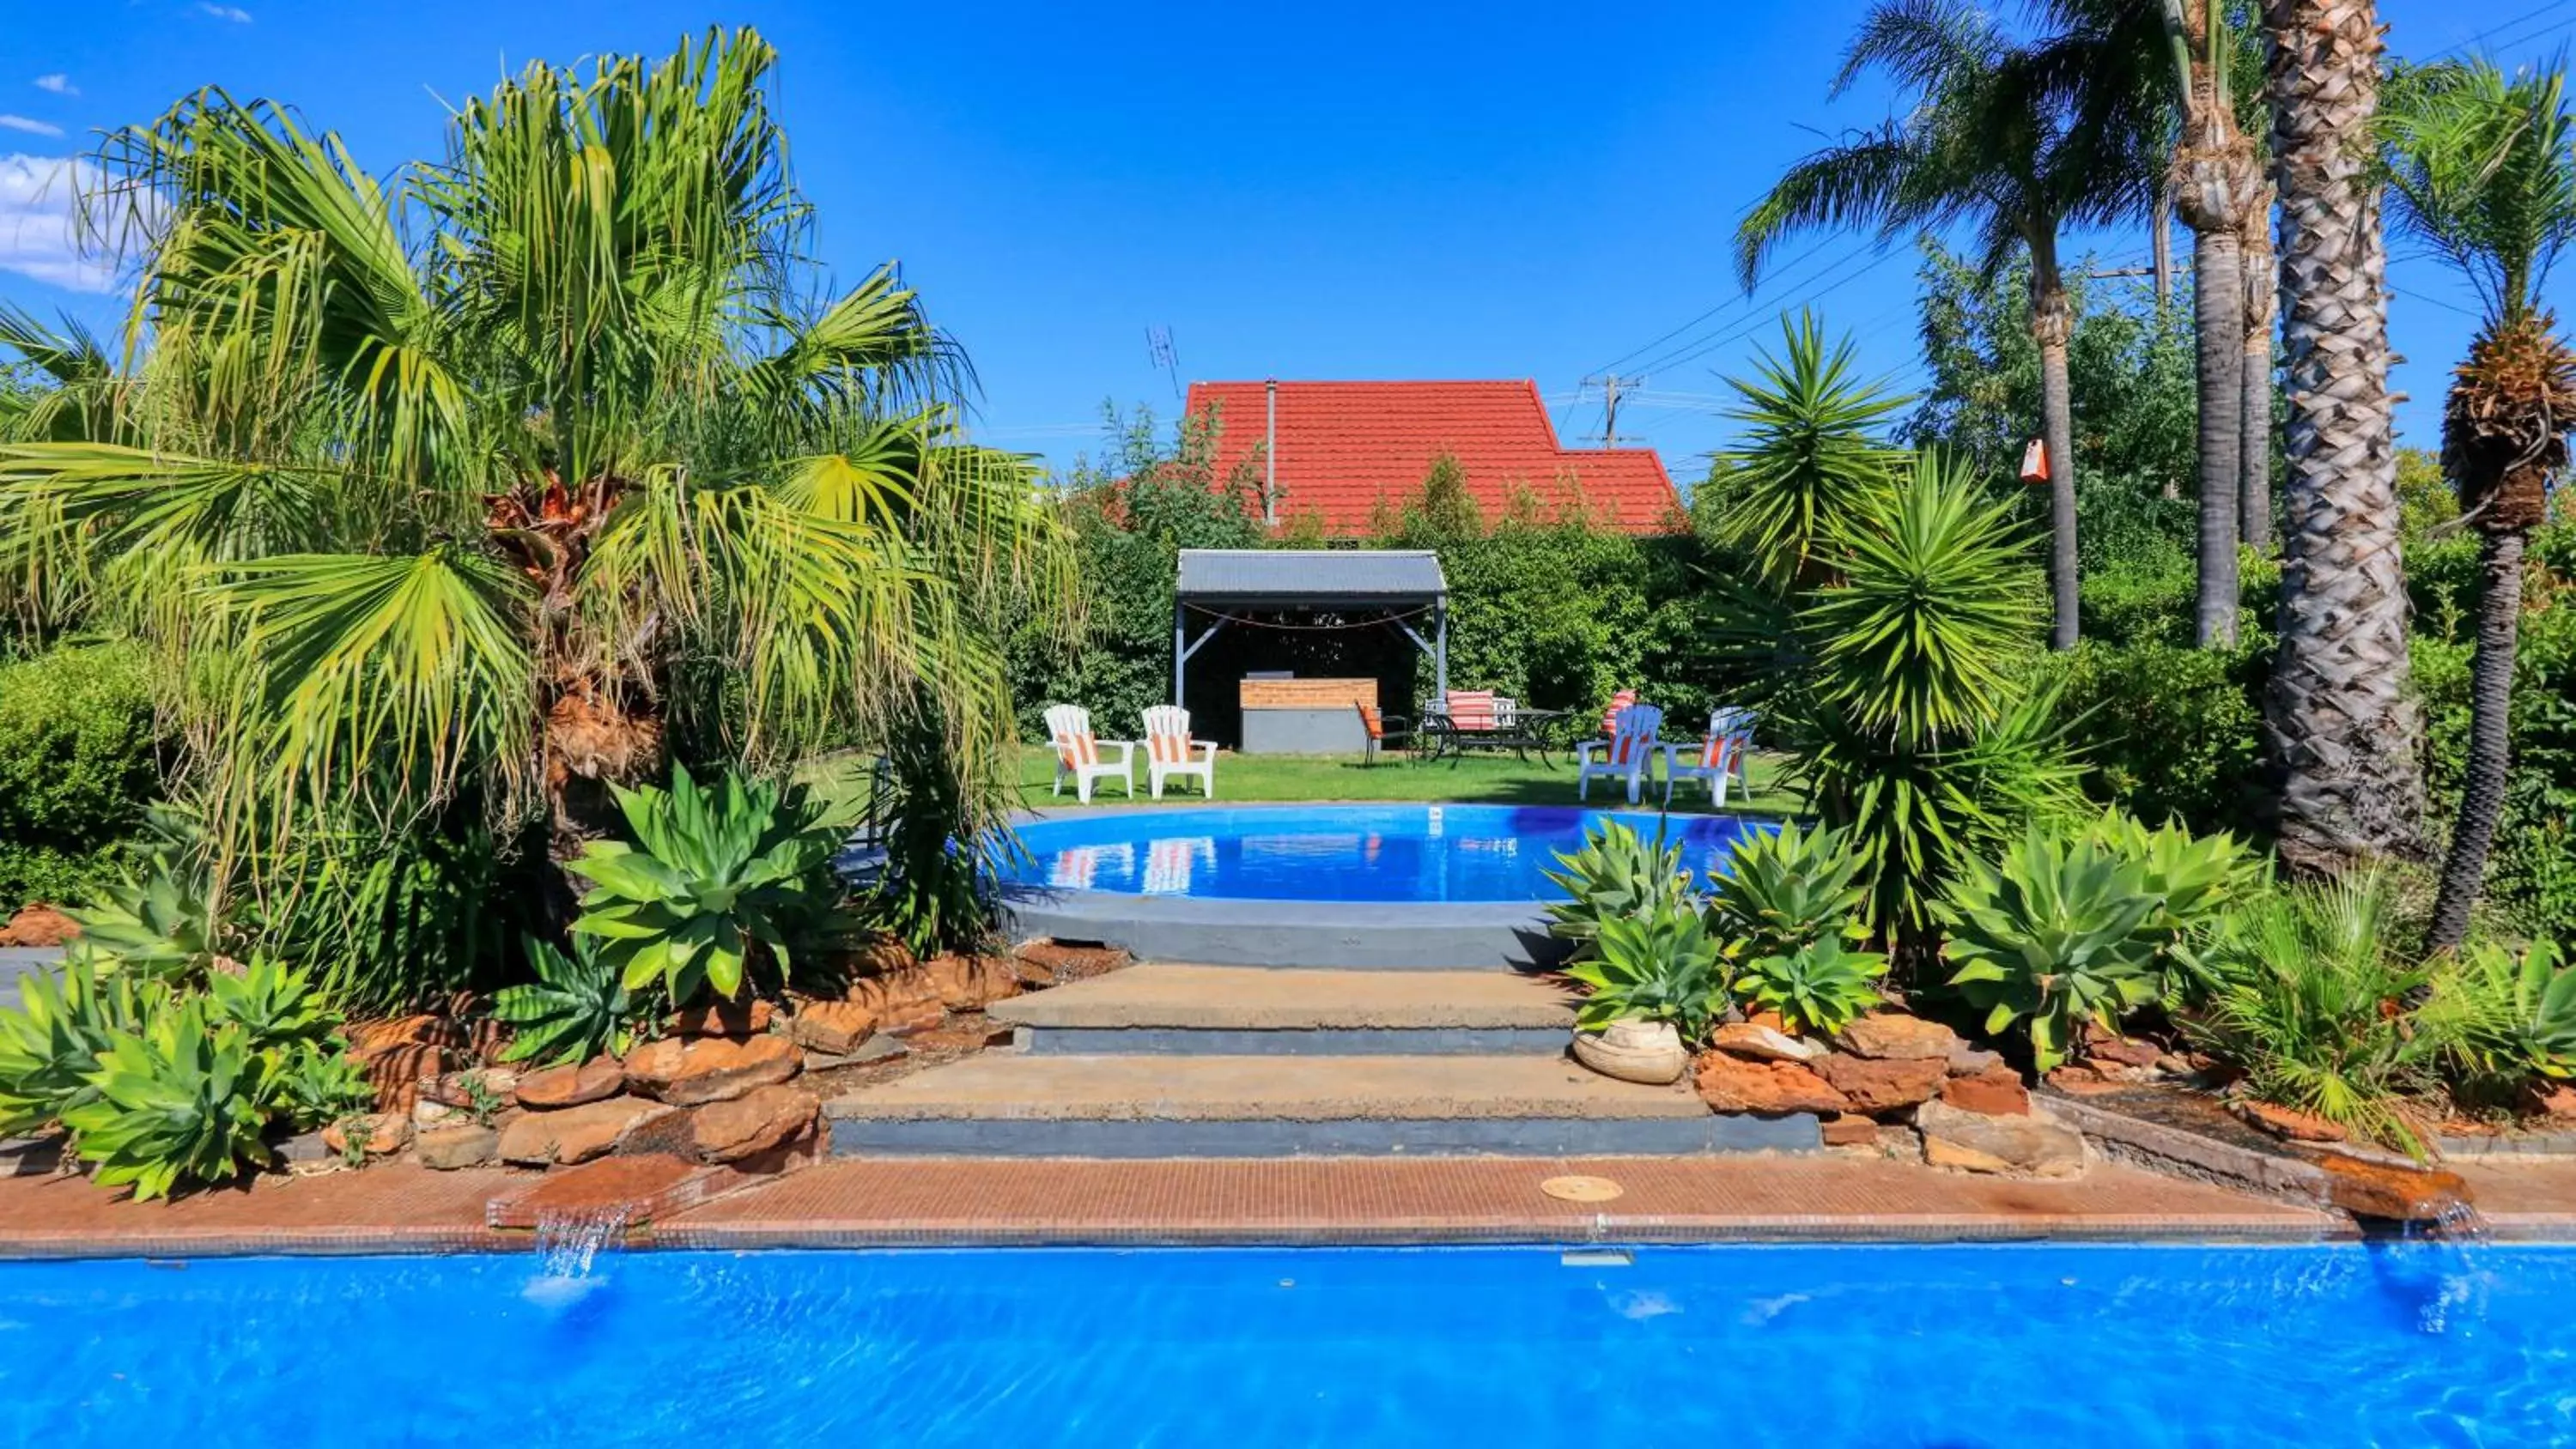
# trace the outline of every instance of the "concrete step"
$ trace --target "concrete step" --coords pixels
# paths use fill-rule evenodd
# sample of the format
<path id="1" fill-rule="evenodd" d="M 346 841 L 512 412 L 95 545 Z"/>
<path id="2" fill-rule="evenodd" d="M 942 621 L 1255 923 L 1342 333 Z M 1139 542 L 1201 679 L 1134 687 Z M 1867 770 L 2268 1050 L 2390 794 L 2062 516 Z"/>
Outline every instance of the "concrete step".
<path id="1" fill-rule="evenodd" d="M 1362 969 L 1305 969 L 1149 964 L 993 1004 L 990 1016 L 1018 1028 L 1019 1046 L 1032 1055 L 1329 1055 L 1564 1054 L 1573 1020 L 1572 996 L 1550 978 L 1493 970 L 1391 972 Z"/>
<path id="2" fill-rule="evenodd" d="M 836 1153 L 1109 1158 L 1493 1154 L 1523 1156 L 1693 1153 L 1815 1149 L 1819 1132 L 1814 1117 L 1761 1118 L 1713 1115 L 1686 1083 L 1661 1088 L 1613 1081 L 1564 1060 L 1525 1055 L 1177 1056 L 1056 1056 L 991 1051 L 837 1097 L 825 1105 Z"/>

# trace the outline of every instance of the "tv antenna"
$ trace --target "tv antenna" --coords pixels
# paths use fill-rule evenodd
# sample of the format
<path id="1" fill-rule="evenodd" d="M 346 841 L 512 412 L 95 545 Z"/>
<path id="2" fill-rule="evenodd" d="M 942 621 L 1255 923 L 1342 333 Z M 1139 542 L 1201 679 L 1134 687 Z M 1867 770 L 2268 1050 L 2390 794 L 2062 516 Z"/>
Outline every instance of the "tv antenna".
<path id="1" fill-rule="evenodd" d="M 1177 373 L 1177 356 L 1170 329 L 1165 326 L 1147 326 L 1146 331 L 1150 358 L 1153 365 L 1165 372 L 1176 400 L 1182 399 L 1182 392 Z"/>

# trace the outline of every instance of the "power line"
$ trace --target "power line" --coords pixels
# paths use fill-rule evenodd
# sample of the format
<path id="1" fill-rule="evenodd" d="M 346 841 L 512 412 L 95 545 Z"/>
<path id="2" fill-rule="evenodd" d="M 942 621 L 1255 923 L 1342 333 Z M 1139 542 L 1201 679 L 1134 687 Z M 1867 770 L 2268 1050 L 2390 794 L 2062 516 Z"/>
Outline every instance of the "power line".
<path id="1" fill-rule="evenodd" d="M 2569 7 L 2575 0 L 2554 0 L 2475 34 L 2445 49 L 2437 52 L 2427 59 L 2439 60 L 2464 52 L 2480 42 L 2517 28 L 2529 21 Z"/>
<path id="2" fill-rule="evenodd" d="M 1723 300 L 1664 334 L 1594 369 L 1603 372 L 1626 363 L 1640 354 L 1663 344 L 1732 308 L 1752 308 L 1760 290 L 1759 286 Z M 1864 240 L 1818 269 L 1818 273 L 1872 248 L 1876 242 Z M 1775 275 L 1767 281 L 1774 290 L 1790 285 L 1788 277 Z M 1791 271 L 1822 254 L 1821 247 L 1787 270 Z"/>
<path id="3" fill-rule="evenodd" d="M 1775 321 L 1779 313 L 1753 317 L 1720 333 L 1653 360 L 1649 365 L 1659 369 L 1679 366 L 1741 339 Z M 1882 253 L 1867 265 L 1840 277 L 1828 285 L 1820 285 L 1795 300 L 1799 306 L 1808 306 L 1874 271 L 1896 257 L 1898 253 L 1891 250 Z"/>

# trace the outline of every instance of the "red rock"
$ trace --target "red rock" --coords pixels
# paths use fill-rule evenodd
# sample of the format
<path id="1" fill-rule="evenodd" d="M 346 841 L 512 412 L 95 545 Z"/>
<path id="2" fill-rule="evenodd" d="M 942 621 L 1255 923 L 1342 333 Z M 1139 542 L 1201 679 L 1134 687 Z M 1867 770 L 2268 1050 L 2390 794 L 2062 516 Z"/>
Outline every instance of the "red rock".
<path id="1" fill-rule="evenodd" d="M 1850 1147 L 1877 1148 L 1879 1124 L 1867 1116 L 1845 1113 L 1826 1119 L 1821 1126 L 1823 1144 L 1829 1147 Z"/>
<path id="2" fill-rule="evenodd" d="M 1947 1050 L 1939 1056 L 1918 1058 L 1865 1058 L 1838 1052 L 1828 1056 L 1818 1064 L 1817 1071 L 1860 1112 L 1881 1112 L 1918 1104 L 1933 1098 L 1947 1078 Z"/>
<path id="3" fill-rule="evenodd" d="M 813 1131 L 820 1116 L 820 1099 L 810 1091 L 790 1085 L 769 1085 L 738 1098 L 704 1106 L 691 1115 L 692 1145 L 699 1158 L 712 1163 L 736 1162 L 780 1146 Z"/>
<path id="4" fill-rule="evenodd" d="M 1775 1029 L 1750 1022 L 1721 1024 L 1712 1035 L 1711 1044 L 1714 1048 L 1751 1059 L 1783 1061 L 1809 1065 L 1830 1050 L 1821 1042 L 1791 1036 Z"/>
<path id="5" fill-rule="evenodd" d="M 2228 1103 L 2229 1110 L 2242 1120 L 2276 1136 L 2295 1141 L 2330 1143 L 2345 1141 L 2347 1136 L 2345 1129 L 2323 1118 L 2293 1109 L 2248 1098 L 2235 1098 Z"/>
<path id="6" fill-rule="evenodd" d="M 1015 953 L 1022 982 L 1032 985 L 1064 984 L 1100 975 L 1131 963 L 1132 957 L 1126 952 L 1115 947 L 1069 945 L 1051 941 L 1035 941 L 1021 944 Z"/>
<path id="7" fill-rule="evenodd" d="M 771 1002 L 755 997 L 742 998 L 718 998 L 675 1012 L 666 1022 L 667 1034 L 677 1036 L 711 1036 L 744 1037 L 767 1031 L 776 1015 Z"/>
<path id="8" fill-rule="evenodd" d="M 78 937 L 81 928 L 68 916 L 48 904 L 35 903 L 24 906 L 0 926 L 0 948 L 52 948 L 66 945 Z"/>
<path id="9" fill-rule="evenodd" d="M 471 1123 L 421 1130 L 416 1136 L 415 1157 L 425 1167 L 443 1172 L 491 1163 L 497 1155 L 500 1133 L 494 1128 Z"/>
<path id="10" fill-rule="evenodd" d="M 2164 1049 L 2152 1043 L 2122 1038 L 2108 1038 L 2092 1041 L 2086 1048 L 2087 1058 L 2133 1068 L 2154 1067 L 2165 1053 Z"/>
<path id="11" fill-rule="evenodd" d="M 1934 1060 L 1946 1064 L 1951 1054 L 1963 1045 L 1957 1034 L 1945 1025 L 1901 1012 L 1882 1012 L 1854 1019 L 1840 1033 L 1837 1044 L 1854 1057 L 1888 1060 Z"/>
<path id="12" fill-rule="evenodd" d="M 452 1108 L 469 1109 L 475 1105 L 475 1096 L 469 1081 L 479 1081 L 488 1099 L 498 1104 L 512 1100 L 519 1073 L 505 1068 L 478 1068 L 473 1070 L 445 1073 L 421 1079 L 417 1090 L 421 1102 Z"/>
<path id="13" fill-rule="evenodd" d="M 1778 1011 L 1763 1010 L 1750 1013 L 1747 1018 L 1748 1022 L 1787 1034 L 1788 1029 L 1785 1019 Z"/>
<path id="14" fill-rule="evenodd" d="M 604 1055 L 579 1064 L 550 1068 L 522 1075 L 514 1085 L 513 1096 L 520 1105 L 537 1110 L 557 1110 L 604 1100 L 624 1091 L 625 1071 L 618 1059 Z"/>
<path id="15" fill-rule="evenodd" d="M 664 1118 L 682 1115 L 674 1107 L 633 1097 L 616 1097 L 555 1110 L 523 1113 L 502 1130 L 497 1153 L 504 1162 L 534 1165 L 573 1164 L 606 1155 L 632 1132 Z"/>
<path id="16" fill-rule="evenodd" d="M 890 976 L 866 978 L 853 983 L 846 994 L 848 1000 L 867 1006 L 875 1015 L 877 1030 L 901 1037 L 937 1026 L 946 1012 L 937 989 L 925 971 L 912 970 Z"/>
<path id="17" fill-rule="evenodd" d="M 845 1055 L 854 1051 L 872 1035 L 876 1026 L 876 1013 L 863 1003 L 844 1000 L 803 1002 L 790 1020 L 789 1039 L 801 1048 L 833 1055 Z"/>
<path id="18" fill-rule="evenodd" d="M 2083 1137 L 2076 1130 L 2042 1114 L 1994 1115 L 1965 1112 L 1935 1100 L 1918 1107 L 1915 1126 L 1922 1139 L 1924 1159 L 1929 1165 L 1985 1173 L 2063 1177 L 2080 1174 L 2086 1165 Z"/>
<path id="19" fill-rule="evenodd" d="M 2532 1109 L 2535 1114 L 2551 1119 L 2554 1124 L 2576 1123 L 2576 1086 L 2558 1085 L 2546 1091 L 2535 1090 L 2533 1094 Z"/>
<path id="20" fill-rule="evenodd" d="M 1746 1060 L 1728 1053 L 1711 1051 L 1698 1056 L 1694 1081 L 1699 1094 L 1717 1112 L 1805 1113 L 1839 1114 L 1849 1107 L 1845 1098 L 1807 1067 L 1787 1062 Z"/>
<path id="21" fill-rule="evenodd" d="M 353 1138 L 363 1141 L 365 1156 L 388 1156 L 402 1151 L 412 1140 L 412 1125 L 407 1113 L 378 1113 L 355 1117 L 324 1127 L 322 1134 L 323 1145 L 332 1153 L 344 1155 L 349 1152 Z"/>
<path id="22" fill-rule="evenodd" d="M 854 974 L 865 976 L 882 976 L 900 974 L 920 966 L 920 959 L 901 942 L 889 938 L 864 944 L 852 953 L 849 964 Z"/>
<path id="23" fill-rule="evenodd" d="M 1016 973 L 1001 959 L 948 955 L 932 958 L 921 968 L 943 1008 L 961 1011 L 979 1009 L 990 1002 L 1018 994 L 1020 988 Z"/>
<path id="24" fill-rule="evenodd" d="M 2360 1160 L 2337 1153 L 2307 1153 L 2327 1174 L 2327 1196 L 2334 1205 L 2356 1215 L 2398 1221 L 2430 1221 L 2471 1206 L 2470 1186 L 2457 1174 L 2448 1170 Z"/>
<path id="25" fill-rule="evenodd" d="M 1964 1111 L 1989 1115 L 2027 1115 L 2031 1109 L 2028 1092 L 2018 1073 L 1999 1063 L 1976 1075 L 1949 1077 L 1942 1085 L 1939 1094 L 1940 1101 Z"/>
<path id="26" fill-rule="evenodd" d="M 630 1090 L 675 1105 L 690 1106 L 739 1097 L 759 1087 L 788 1080 L 802 1069 L 802 1053 L 785 1037 L 761 1036 L 738 1040 L 723 1038 L 665 1039 L 637 1049 L 625 1061 L 625 1077 Z"/>
<path id="27" fill-rule="evenodd" d="M 2123 1083 L 2104 1078 L 2099 1072 L 2083 1065 L 2062 1065 L 2046 1074 L 2045 1080 L 2051 1088 L 2073 1095 L 2099 1095 L 2123 1090 Z"/>

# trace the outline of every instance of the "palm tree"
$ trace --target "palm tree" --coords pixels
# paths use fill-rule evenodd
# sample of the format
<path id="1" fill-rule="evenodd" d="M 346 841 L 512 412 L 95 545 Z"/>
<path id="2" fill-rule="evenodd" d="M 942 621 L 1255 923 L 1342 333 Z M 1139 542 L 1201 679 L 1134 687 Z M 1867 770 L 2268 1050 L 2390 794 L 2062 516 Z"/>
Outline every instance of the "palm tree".
<path id="1" fill-rule="evenodd" d="M 2278 291 L 2277 259 L 2271 236 L 2274 197 L 2268 184 L 2248 217 L 2241 241 L 2244 301 L 2241 373 L 2242 399 L 2238 539 L 2244 547 L 2266 554 L 2272 549 L 2271 460 L 2275 428 L 2272 414 Z"/>
<path id="2" fill-rule="evenodd" d="M 2268 270 L 2270 247 L 2261 241 L 2269 210 L 2259 150 L 2246 128 L 2244 78 L 2249 52 L 2223 0 L 2042 0 L 2037 8 L 2063 28 L 2064 40 L 2097 69 L 2074 63 L 2058 69 L 2057 80 L 2079 111 L 2129 103 L 2143 85 L 2160 96 L 2159 115 L 2138 120 L 2172 149 L 2163 184 L 2194 239 L 2194 301 L 2198 359 L 2199 584 L 2195 608 L 2197 640 L 2206 647 L 2235 641 L 2239 598 L 2237 550 L 2243 483 L 2256 451 L 2268 470 L 2268 434 L 2271 308 L 2253 295 L 2272 286 L 2268 275 L 2248 275 L 2249 264 Z M 2259 345 L 2262 397 L 2257 401 L 2247 367 Z"/>
<path id="3" fill-rule="evenodd" d="M 2264 11 L 2280 227 L 2286 400 L 2280 643 L 2266 701 L 2266 734 L 2281 777 L 2278 844 L 2285 861 L 2300 869 L 2335 871 L 2369 857 L 2411 852 L 2417 845 L 2424 789 L 2416 752 L 2422 725 L 2408 691 L 2407 599 L 2400 548 L 2386 324 L 2385 251 L 2372 151 L 2383 45 L 2372 0 L 2266 0 Z"/>
<path id="4" fill-rule="evenodd" d="M 2058 232 L 2066 222 L 2110 215 L 2131 205 L 2141 172 L 2116 146 L 2119 130 L 2070 124 L 2075 118 L 2051 99 L 2042 55 L 2017 45 L 1982 11 L 1960 0 L 1883 0 L 1865 18 L 1832 88 L 1838 96 L 1868 71 L 1882 70 L 1914 100 L 1910 114 L 1799 160 L 1746 216 L 1738 231 L 1738 268 L 1749 291 L 1774 248 L 1791 232 L 1806 227 L 1870 227 L 1886 239 L 1910 230 L 1968 223 L 1978 230 L 1983 271 L 1993 276 L 2017 248 L 2030 257 L 2031 331 L 2041 359 L 2043 430 L 2051 489 L 2053 645 L 2071 649 L 2078 637 L 2077 542 L 2068 353 L 2073 311 L 2058 255 Z"/>
<path id="5" fill-rule="evenodd" d="M 379 179 L 283 107 L 206 90 L 104 143 L 85 221 L 135 269 L 134 319 L 113 429 L 0 446 L 0 573 L 69 581 L 52 598 L 130 627 L 156 646 L 190 748 L 185 776 L 229 858 L 326 817 L 391 830 L 459 801 L 506 822 L 546 819 L 562 855 L 601 817 L 606 785 L 654 772 L 669 753 L 776 765 L 827 745 L 884 738 L 906 710 L 930 709 L 961 780 L 995 778 L 1011 714 L 985 605 L 1032 570 L 1061 568 L 1064 555 L 1026 461 L 973 446 L 957 420 L 965 364 L 889 267 L 837 295 L 818 294 L 802 260 L 809 222 L 768 97 L 775 53 L 754 31 L 687 40 L 667 59 L 607 56 L 583 71 L 536 64 L 454 114 L 445 157 Z"/>
<path id="6" fill-rule="evenodd" d="M 2576 234 L 2576 124 L 2566 107 L 2562 71 L 2508 77 L 2490 62 L 2472 61 L 2398 72 L 2382 118 L 2390 183 L 2399 222 L 2472 280 L 2483 306 L 2480 328 L 2450 388 L 2444 417 L 2443 464 L 2467 517 L 2481 533 L 2483 585 L 2472 685 L 2472 722 L 2464 792 L 2435 907 L 2430 944 L 2443 948 L 2464 942 L 2505 794 L 2509 764 L 2509 726 L 2526 535 L 2546 520 L 2548 485 L 2568 464 L 2567 430 L 2576 420 L 2576 359 L 2539 297 L 2552 265 Z"/>

